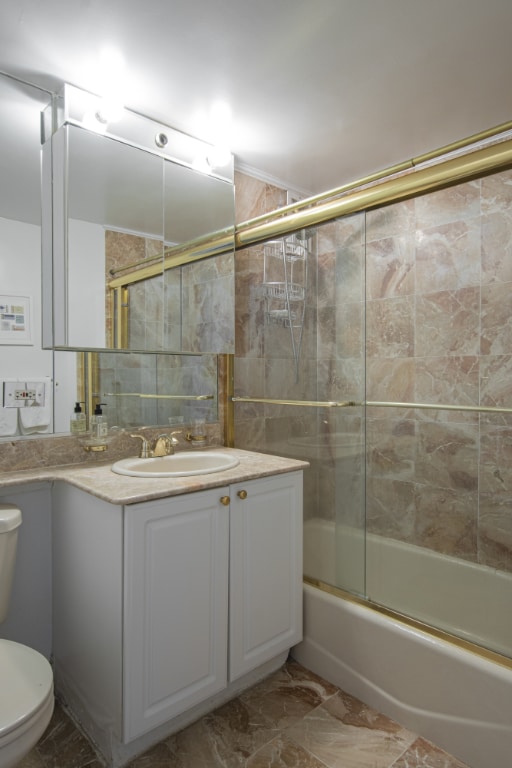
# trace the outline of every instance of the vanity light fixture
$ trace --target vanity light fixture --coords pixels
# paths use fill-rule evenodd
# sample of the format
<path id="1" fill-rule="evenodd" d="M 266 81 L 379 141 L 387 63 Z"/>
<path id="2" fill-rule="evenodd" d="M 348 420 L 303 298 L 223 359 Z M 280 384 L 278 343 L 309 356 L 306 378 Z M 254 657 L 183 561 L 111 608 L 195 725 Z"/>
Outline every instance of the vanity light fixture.
<path id="1" fill-rule="evenodd" d="M 95 106 L 84 114 L 83 123 L 87 127 L 100 133 L 104 133 L 108 124 L 121 120 L 124 112 L 123 100 L 122 96 L 126 80 L 124 58 L 117 49 L 106 47 L 100 52 L 97 64 L 95 68 L 97 72 L 97 80 L 100 87 L 97 92 L 99 96 Z"/>
<path id="2" fill-rule="evenodd" d="M 231 158 L 231 153 L 228 147 L 224 145 L 217 145 L 212 147 L 208 153 L 207 157 L 207 161 L 209 165 L 213 168 L 226 166 L 230 162 Z"/>
<path id="3" fill-rule="evenodd" d="M 205 155 L 200 154 L 194 159 L 193 168 L 204 173 L 210 173 L 216 168 L 221 168 L 231 163 L 232 157 L 230 150 L 226 146 L 220 145 L 209 147 Z"/>

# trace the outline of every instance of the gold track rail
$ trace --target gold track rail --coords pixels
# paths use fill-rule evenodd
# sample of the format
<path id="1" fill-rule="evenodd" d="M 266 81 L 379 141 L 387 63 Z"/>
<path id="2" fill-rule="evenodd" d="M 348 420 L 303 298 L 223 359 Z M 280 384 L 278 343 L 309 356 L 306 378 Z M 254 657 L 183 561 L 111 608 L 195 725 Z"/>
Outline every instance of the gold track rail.
<path id="1" fill-rule="evenodd" d="M 233 396 L 232 402 L 271 404 L 276 405 L 286 405 L 308 407 L 336 407 L 340 408 L 353 407 L 386 407 L 410 409 L 420 409 L 491 413 L 512 413 L 512 408 L 504 407 L 470 406 L 447 404 L 417 403 L 406 402 L 378 401 L 324 401 L 292 400 L 265 398 L 256 398 L 237 396 Z"/>
<path id="2" fill-rule="evenodd" d="M 316 407 L 345 407 L 361 405 L 353 401 L 315 401 L 283 399 L 258 398 L 254 398 L 238 396 L 232 396 L 232 402 L 259 403 L 281 405 Z"/>
<path id="3" fill-rule="evenodd" d="M 389 178 L 370 186 L 359 187 L 338 198 L 318 203 L 311 202 L 310 207 L 285 215 L 278 209 L 279 218 L 266 219 L 262 222 L 249 221 L 237 226 L 235 234 L 235 249 L 243 248 L 364 210 L 370 210 L 387 204 L 394 203 L 478 177 L 509 167 L 512 163 L 512 138 L 471 151 L 466 154 L 439 161 L 435 164 L 419 168 L 414 167 L 411 172 Z"/>
<path id="4" fill-rule="evenodd" d="M 168 395 L 156 394 L 138 393 L 116 393 L 106 392 L 101 395 L 101 397 L 134 397 L 146 399 L 155 399 L 178 400 L 189 400 L 198 401 L 213 400 L 215 395 Z"/>
<path id="5" fill-rule="evenodd" d="M 369 209 L 458 183 L 508 167 L 512 164 L 512 140 L 508 134 L 512 129 L 512 122 L 508 122 L 347 184 L 227 228 L 179 245 L 166 248 L 163 260 L 141 268 L 128 275 L 116 277 L 108 283 L 108 288 L 113 289 L 156 276 L 170 268 L 253 245 L 359 211 Z"/>

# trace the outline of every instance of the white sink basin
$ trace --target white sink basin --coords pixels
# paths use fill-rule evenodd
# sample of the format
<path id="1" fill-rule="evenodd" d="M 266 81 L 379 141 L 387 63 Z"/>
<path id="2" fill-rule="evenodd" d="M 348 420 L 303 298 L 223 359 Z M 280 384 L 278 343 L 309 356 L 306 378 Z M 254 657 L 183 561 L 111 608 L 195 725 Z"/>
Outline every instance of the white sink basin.
<path id="1" fill-rule="evenodd" d="M 137 458 L 129 458 L 118 461 L 111 467 L 112 471 L 118 474 L 137 477 L 176 477 L 198 475 L 223 471 L 239 465 L 239 460 L 230 454 L 211 451 L 203 452 L 182 452 L 169 456 L 145 459 Z"/>

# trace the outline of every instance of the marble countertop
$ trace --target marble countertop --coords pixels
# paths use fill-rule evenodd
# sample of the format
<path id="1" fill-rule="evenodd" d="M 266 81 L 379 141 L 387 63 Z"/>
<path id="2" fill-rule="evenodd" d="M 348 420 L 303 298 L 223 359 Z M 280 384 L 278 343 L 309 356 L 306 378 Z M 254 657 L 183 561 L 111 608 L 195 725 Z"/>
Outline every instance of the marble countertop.
<path id="1" fill-rule="evenodd" d="M 30 483 L 64 481 L 101 499 L 114 504 L 125 505 L 153 499 L 193 492 L 273 475 L 305 469 L 309 466 L 307 462 L 232 448 L 215 448 L 215 452 L 226 452 L 239 458 L 239 463 L 235 468 L 209 474 L 169 478 L 144 478 L 119 475 L 111 471 L 111 463 L 58 466 L 0 473 L 0 489 Z"/>

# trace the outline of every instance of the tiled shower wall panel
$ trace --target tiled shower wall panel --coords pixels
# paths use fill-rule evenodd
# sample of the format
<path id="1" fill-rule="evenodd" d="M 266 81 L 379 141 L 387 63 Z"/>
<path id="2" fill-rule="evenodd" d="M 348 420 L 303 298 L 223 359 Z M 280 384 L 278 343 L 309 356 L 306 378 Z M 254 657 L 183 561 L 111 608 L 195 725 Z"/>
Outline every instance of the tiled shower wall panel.
<path id="1" fill-rule="evenodd" d="M 366 224 L 366 304 L 367 400 L 373 400 L 512 408 L 512 172 L 504 172 L 368 213 Z M 512 417 L 459 411 L 386 408 L 369 408 L 367 425 L 368 469 L 367 498 L 368 530 L 499 569 L 512 571 Z"/>

